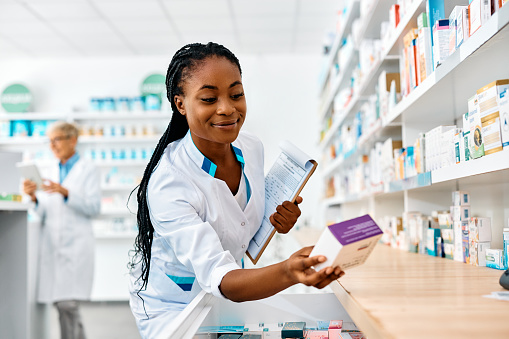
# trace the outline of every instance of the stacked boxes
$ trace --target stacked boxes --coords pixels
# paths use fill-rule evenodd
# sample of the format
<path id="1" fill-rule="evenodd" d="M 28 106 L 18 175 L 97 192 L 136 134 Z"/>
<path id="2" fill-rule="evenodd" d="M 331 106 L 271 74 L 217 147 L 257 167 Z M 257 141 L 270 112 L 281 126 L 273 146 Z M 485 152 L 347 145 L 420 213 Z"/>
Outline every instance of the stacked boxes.
<path id="1" fill-rule="evenodd" d="M 490 248 L 491 240 L 491 218 L 485 218 L 471 217 L 469 223 L 469 245 L 470 264 L 477 266 L 486 266 L 486 249 Z"/>
<path id="2" fill-rule="evenodd" d="M 485 154 L 491 154 L 503 150 L 500 123 L 500 98 L 505 98 L 509 92 L 509 79 L 504 79 L 495 81 L 483 87 L 477 91 L 477 95 L 482 128 L 482 133 L 484 141 L 484 148 Z"/>
<path id="3" fill-rule="evenodd" d="M 451 211 L 453 222 L 453 242 L 454 246 L 453 255 L 453 260 L 461 262 L 466 262 L 466 252 L 468 252 L 468 225 L 471 214 L 470 209 L 470 196 L 468 191 L 456 191 L 452 193 L 452 198 L 453 206 L 451 206 Z M 466 244 L 462 241 L 466 235 Z"/>

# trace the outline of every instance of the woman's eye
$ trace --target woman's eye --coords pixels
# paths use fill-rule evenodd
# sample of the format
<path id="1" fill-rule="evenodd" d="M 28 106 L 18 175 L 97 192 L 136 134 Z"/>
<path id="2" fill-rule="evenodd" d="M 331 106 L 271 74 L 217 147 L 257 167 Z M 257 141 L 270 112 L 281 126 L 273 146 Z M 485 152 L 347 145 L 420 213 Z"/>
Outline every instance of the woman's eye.
<path id="1" fill-rule="evenodd" d="M 236 94 L 231 97 L 234 99 L 238 99 L 244 96 L 244 92 L 241 93 L 237 94 Z"/>
<path id="2" fill-rule="evenodd" d="M 201 100 L 205 102 L 210 103 L 214 102 L 216 99 L 217 98 L 213 98 L 213 97 L 211 98 L 202 98 Z"/>

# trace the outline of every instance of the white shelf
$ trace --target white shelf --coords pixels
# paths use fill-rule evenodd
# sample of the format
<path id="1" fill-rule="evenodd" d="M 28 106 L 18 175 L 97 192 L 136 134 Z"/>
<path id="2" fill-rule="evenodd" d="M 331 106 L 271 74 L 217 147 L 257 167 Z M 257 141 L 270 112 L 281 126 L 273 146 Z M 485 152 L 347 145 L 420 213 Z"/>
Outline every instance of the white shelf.
<path id="1" fill-rule="evenodd" d="M 116 216 L 120 217 L 131 216 L 136 217 L 136 211 L 130 211 L 126 208 L 124 209 L 114 209 L 104 210 L 106 211 L 101 210 L 99 217 L 105 217 Z"/>
<path id="2" fill-rule="evenodd" d="M 146 161 L 125 160 L 111 161 L 95 161 L 94 164 L 99 167 L 143 167 L 147 166 L 148 162 L 148 158 Z"/>
<path id="3" fill-rule="evenodd" d="M 17 146 L 34 145 L 40 145 L 44 143 L 48 143 L 48 139 L 45 137 L 11 137 L 7 138 L 0 138 L 0 146 L 3 145 L 13 145 Z"/>
<path id="4" fill-rule="evenodd" d="M 64 114 L 60 113 L 54 113 L 34 112 L 29 112 L 25 113 L 0 113 L 0 120 L 64 120 L 69 119 L 69 115 Z"/>
<path id="5" fill-rule="evenodd" d="M 136 188 L 136 186 L 139 184 L 127 184 L 123 185 L 105 185 L 101 186 L 101 190 L 104 191 L 120 191 L 118 190 L 127 191 L 131 191 Z"/>
<path id="6" fill-rule="evenodd" d="M 115 233 L 99 233 L 99 232 L 94 234 L 95 239 L 105 239 L 110 240 L 108 239 L 119 240 L 131 239 L 133 240 L 137 237 L 137 233 L 132 232 L 126 233 L 128 232 L 119 233 L 121 232 Z"/>
<path id="7" fill-rule="evenodd" d="M 0 211 L 26 211 L 30 208 L 30 204 L 26 203 L 7 201 L 0 201 Z"/>
<path id="8" fill-rule="evenodd" d="M 73 113 L 70 114 L 69 117 L 75 120 L 125 120 L 134 119 L 138 120 L 143 119 L 170 119 L 172 115 L 171 113 L 159 111 L 133 111 L 129 112 L 95 112 Z"/>
<path id="9" fill-rule="evenodd" d="M 431 172 L 431 179 L 433 184 L 481 175 L 509 169 L 509 148 L 503 149 L 503 151 L 481 157 L 482 158 L 475 159 L 448 167 L 436 170 Z M 498 183 L 498 180 L 493 182 Z"/>
<path id="10" fill-rule="evenodd" d="M 126 143 L 139 143 L 137 142 L 145 143 L 149 143 L 156 142 L 161 138 L 158 136 L 136 137 L 103 137 L 87 136 L 83 136 L 79 138 L 79 143 L 84 144 L 103 144 L 109 143 L 107 144 Z"/>

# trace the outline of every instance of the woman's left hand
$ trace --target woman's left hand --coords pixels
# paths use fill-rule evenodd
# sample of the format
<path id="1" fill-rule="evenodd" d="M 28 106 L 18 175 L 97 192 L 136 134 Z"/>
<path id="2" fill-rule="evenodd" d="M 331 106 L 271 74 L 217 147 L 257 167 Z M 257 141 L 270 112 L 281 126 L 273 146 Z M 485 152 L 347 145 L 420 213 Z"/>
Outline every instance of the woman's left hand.
<path id="1" fill-rule="evenodd" d="M 298 218 L 301 214 L 300 208 L 297 206 L 303 201 L 303 197 L 297 196 L 294 204 L 289 201 L 285 201 L 280 205 L 276 207 L 276 212 L 270 216 L 270 221 L 278 233 L 282 233 L 284 234 L 288 233 L 295 224 Z"/>

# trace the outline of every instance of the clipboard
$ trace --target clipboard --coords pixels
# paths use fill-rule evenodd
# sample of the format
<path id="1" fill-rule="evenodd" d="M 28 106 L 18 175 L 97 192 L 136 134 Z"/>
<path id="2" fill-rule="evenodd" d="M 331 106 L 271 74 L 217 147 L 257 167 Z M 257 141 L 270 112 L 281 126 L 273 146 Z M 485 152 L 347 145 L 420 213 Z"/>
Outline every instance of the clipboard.
<path id="1" fill-rule="evenodd" d="M 41 189 L 41 188 L 43 184 L 43 180 L 41 176 L 37 166 L 33 163 L 27 163 L 19 162 L 21 163 L 16 163 L 16 166 L 20 173 L 22 177 L 23 177 L 36 183 L 37 187 L 37 189 Z"/>
<path id="2" fill-rule="evenodd" d="M 288 141 L 283 141 L 279 146 L 282 151 L 265 177 L 265 211 L 261 226 L 249 244 L 246 254 L 253 263 L 257 263 L 276 231 L 270 222 L 269 217 L 276 211 L 276 207 L 287 200 L 293 203 L 317 168 L 317 162 L 311 158 L 296 146 Z"/>

